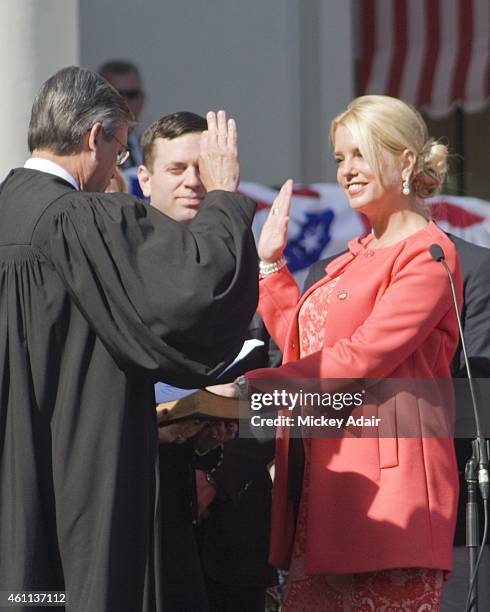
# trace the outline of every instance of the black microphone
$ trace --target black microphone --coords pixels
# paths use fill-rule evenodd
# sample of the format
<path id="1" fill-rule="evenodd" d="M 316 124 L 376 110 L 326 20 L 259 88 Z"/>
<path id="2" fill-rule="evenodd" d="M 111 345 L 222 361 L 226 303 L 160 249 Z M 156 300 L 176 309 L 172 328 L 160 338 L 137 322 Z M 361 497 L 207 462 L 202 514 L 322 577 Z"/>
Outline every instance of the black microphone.
<path id="1" fill-rule="evenodd" d="M 458 325 L 466 370 L 471 394 L 476 431 L 476 439 L 472 441 L 473 454 L 466 464 L 465 476 L 468 487 L 468 494 L 466 528 L 467 546 L 469 554 L 469 586 L 466 604 L 466 611 L 477 610 L 478 604 L 478 596 L 476 583 L 478 571 L 485 545 L 487 531 L 488 511 L 487 506 L 489 495 L 488 450 L 487 443 L 481 432 L 478 404 L 476 398 L 471 370 L 467 352 L 452 274 L 445 260 L 445 254 L 440 244 L 432 244 L 428 249 L 434 261 L 442 263 L 448 275 L 452 293 L 453 303 Z M 479 548 L 478 541 L 478 513 L 476 499 L 476 470 L 478 474 L 478 483 L 484 505 L 485 515 L 485 526 L 483 541 Z"/>
<path id="2" fill-rule="evenodd" d="M 437 244 L 433 244 L 429 247 L 429 251 L 433 259 L 438 262 L 441 262 L 445 260 L 445 255 L 443 250 L 441 246 Z M 450 270 L 449 273 L 450 275 Z"/>

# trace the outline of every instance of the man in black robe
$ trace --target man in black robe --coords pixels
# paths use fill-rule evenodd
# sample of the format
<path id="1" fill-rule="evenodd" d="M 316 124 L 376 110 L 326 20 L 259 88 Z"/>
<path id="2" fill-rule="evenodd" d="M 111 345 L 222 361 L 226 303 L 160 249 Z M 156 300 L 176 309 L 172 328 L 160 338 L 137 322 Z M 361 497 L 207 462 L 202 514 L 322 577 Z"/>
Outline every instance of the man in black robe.
<path id="1" fill-rule="evenodd" d="M 181 387 L 205 386 L 239 350 L 257 302 L 256 254 L 250 227 L 254 203 L 233 192 L 238 180 L 235 126 L 221 113 L 208 115 L 209 129 L 204 135 L 199 169 L 208 192 L 199 217 L 186 227 L 125 194 L 101 194 L 119 164 L 124 161 L 130 115 L 124 101 L 100 76 L 76 67 L 60 70 L 44 84 L 33 105 L 28 144 L 33 155 L 24 168 L 12 170 L 0 190 L 0 591 L 66 591 L 69 611 L 132 612 L 160 610 L 160 573 L 158 569 L 158 510 L 155 479 L 157 442 L 153 383 L 161 378 Z"/>

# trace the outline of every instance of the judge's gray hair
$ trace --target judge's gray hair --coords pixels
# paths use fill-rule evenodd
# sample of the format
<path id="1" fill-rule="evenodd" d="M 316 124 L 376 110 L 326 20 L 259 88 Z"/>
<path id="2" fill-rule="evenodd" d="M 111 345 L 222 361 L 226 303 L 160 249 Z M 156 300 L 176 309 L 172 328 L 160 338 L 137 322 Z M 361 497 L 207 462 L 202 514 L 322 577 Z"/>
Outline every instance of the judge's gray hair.
<path id="1" fill-rule="evenodd" d="M 98 121 L 102 124 L 106 138 L 111 139 L 118 128 L 126 126 L 130 127 L 133 123 L 132 115 L 124 100 L 118 93 L 104 78 L 92 71 L 73 66 L 62 69 L 49 78 L 43 85 L 33 103 L 28 133 L 28 145 L 31 152 L 35 149 L 47 149 L 59 155 L 69 155 L 80 151 L 83 137 Z"/>

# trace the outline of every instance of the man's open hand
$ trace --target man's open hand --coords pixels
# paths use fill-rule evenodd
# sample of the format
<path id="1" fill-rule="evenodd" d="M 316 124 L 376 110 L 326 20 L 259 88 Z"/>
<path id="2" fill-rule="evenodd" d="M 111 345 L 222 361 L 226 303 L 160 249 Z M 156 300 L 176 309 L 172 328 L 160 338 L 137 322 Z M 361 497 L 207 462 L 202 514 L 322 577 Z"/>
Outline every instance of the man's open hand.
<path id="1" fill-rule="evenodd" d="M 201 181 L 207 191 L 218 189 L 235 192 L 239 182 L 239 165 L 237 145 L 237 131 L 235 122 L 232 118 L 227 120 L 225 111 L 220 110 L 217 114 L 211 111 L 207 113 L 208 129 L 201 134 L 199 169 Z"/>

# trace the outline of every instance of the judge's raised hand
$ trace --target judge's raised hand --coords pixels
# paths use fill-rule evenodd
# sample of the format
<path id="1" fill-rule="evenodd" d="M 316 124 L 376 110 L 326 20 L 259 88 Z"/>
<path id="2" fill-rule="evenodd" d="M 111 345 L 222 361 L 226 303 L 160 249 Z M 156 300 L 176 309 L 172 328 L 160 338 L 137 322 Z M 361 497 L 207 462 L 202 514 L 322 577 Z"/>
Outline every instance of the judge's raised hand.
<path id="1" fill-rule="evenodd" d="M 227 119 L 225 111 L 220 110 L 217 114 L 211 111 L 206 114 L 208 129 L 201 134 L 199 163 L 200 180 L 207 191 L 218 189 L 235 192 L 239 182 L 239 165 L 237 145 L 237 133 L 235 121 L 231 119 Z"/>
<path id="2" fill-rule="evenodd" d="M 281 258 L 287 242 L 287 238 L 290 208 L 293 185 L 292 179 L 288 179 L 282 186 L 272 205 L 267 218 L 262 228 L 257 248 L 260 259 L 265 262 L 275 262 Z"/>

